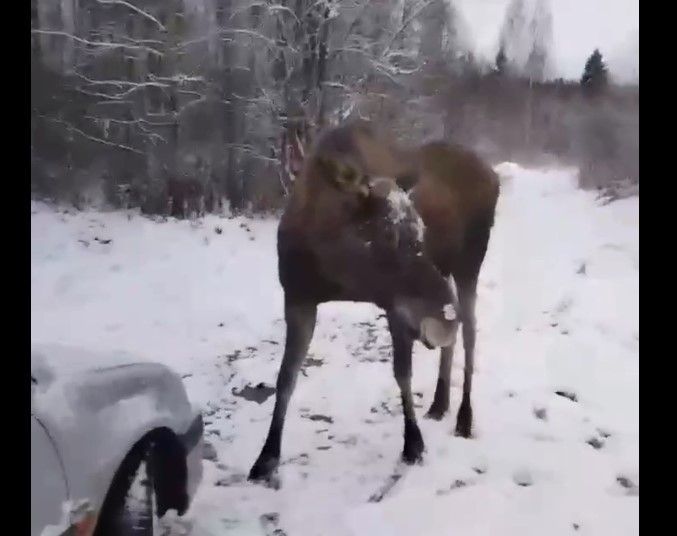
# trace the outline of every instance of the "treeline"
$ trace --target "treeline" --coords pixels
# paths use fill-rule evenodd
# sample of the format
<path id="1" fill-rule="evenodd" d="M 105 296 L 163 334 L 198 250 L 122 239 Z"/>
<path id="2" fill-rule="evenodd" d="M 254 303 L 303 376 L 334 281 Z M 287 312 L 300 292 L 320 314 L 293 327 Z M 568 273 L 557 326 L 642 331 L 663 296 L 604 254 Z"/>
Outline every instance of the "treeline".
<path id="1" fill-rule="evenodd" d="M 440 136 L 475 147 L 492 159 L 533 160 L 548 155 L 581 166 L 583 186 L 598 186 L 638 180 L 638 88 L 611 85 L 601 56 L 590 60 L 580 82 L 546 81 L 551 24 L 547 3 L 537 0 L 531 13 L 523 1 L 514 0 L 507 11 L 495 65 L 483 65 L 466 52 L 462 27 L 452 3 L 438 0 L 31 0 L 31 181 L 33 196 L 84 205 L 95 204 L 141 208 L 145 213 L 185 216 L 206 211 L 261 211 L 279 208 L 290 185 L 286 162 L 291 136 L 307 139 L 324 126 L 356 115 L 388 123 L 405 141 Z"/>

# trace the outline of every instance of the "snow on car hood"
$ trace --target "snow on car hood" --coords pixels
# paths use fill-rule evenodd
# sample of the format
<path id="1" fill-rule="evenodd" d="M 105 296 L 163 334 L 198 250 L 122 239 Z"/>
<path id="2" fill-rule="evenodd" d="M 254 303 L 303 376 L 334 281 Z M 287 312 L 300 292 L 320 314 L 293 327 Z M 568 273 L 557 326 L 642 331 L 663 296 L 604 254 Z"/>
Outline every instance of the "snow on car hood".
<path id="1" fill-rule="evenodd" d="M 58 376 L 63 376 L 90 371 L 102 370 L 115 367 L 148 362 L 142 358 L 122 351 L 102 353 L 95 352 L 72 346 L 52 344 L 33 344 L 31 351 L 31 374 L 40 385 L 50 384 Z"/>
<path id="2" fill-rule="evenodd" d="M 174 371 L 162 364 L 146 360 L 125 352 L 98 353 L 76 347 L 57 345 L 34 345 L 31 354 L 31 369 L 33 393 L 33 410 L 47 414 L 65 426 L 66 421 L 82 417 L 83 412 L 97 414 L 114 405 L 118 408 L 131 400 L 145 399 L 143 406 L 148 406 L 147 411 L 151 413 L 161 412 L 189 418 L 185 410 L 191 406 L 188 400 L 180 378 Z"/>

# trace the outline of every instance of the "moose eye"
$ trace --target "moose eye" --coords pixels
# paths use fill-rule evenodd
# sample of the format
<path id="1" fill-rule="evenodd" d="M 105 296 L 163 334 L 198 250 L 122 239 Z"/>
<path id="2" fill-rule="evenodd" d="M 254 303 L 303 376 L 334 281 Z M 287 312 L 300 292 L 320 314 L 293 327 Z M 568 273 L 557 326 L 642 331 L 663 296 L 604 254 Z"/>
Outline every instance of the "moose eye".
<path id="1" fill-rule="evenodd" d="M 356 182 L 357 176 L 357 174 L 355 170 L 351 167 L 345 167 L 342 174 L 342 178 L 345 182 L 349 183 L 353 183 Z"/>

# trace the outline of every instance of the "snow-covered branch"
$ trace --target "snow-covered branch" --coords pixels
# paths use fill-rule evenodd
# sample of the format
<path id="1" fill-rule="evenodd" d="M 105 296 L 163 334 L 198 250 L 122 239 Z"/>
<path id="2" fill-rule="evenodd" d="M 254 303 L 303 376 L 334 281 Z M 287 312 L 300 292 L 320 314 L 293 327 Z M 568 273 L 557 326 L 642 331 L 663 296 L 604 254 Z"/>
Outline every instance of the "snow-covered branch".
<path id="1" fill-rule="evenodd" d="M 402 24 L 399 29 L 395 32 L 382 52 L 381 57 L 385 56 L 390 50 L 398 38 L 409 26 L 422 12 L 424 10 L 434 2 L 438 1 L 440 0 L 424 0 L 417 8 L 413 9 L 411 14 Z"/>
<path id="2" fill-rule="evenodd" d="M 267 5 L 267 9 L 272 12 L 280 12 L 290 14 L 295 20 L 297 24 L 300 24 L 300 21 L 294 12 L 294 11 L 287 7 L 279 4 Z"/>
<path id="3" fill-rule="evenodd" d="M 149 13 L 144 11 L 138 7 L 130 3 L 123 0 L 97 0 L 99 4 L 106 5 L 120 5 L 126 7 L 131 10 L 137 13 L 147 19 L 155 23 L 161 31 L 165 32 L 166 29 L 159 20 Z"/>
<path id="4" fill-rule="evenodd" d="M 277 163 L 279 163 L 279 159 L 271 157 L 264 155 L 253 146 L 248 144 L 234 143 L 224 144 L 225 147 L 241 151 L 250 154 L 255 157 L 261 160 Z"/>
<path id="5" fill-rule="evenodd" d="M 122 144 L 115 143 L 86 133 L 76 127 L 70 123 L 60 119 L 47 117 L 43 115 L 40 117 L 49 122 L 60 124 L 66 127 L 70 132 L 74 132 L 87 139 L 105 145 L 114 147 L 144 156 L 144 153 L 132 147 Z"/>
<path id="6" fill-rule="evenodd" d="M 170 126 L 174 124 L 173 122 L 163 123 L 161 124 L 151 123 L 141 118 L 129 120 L 118 119 L 114 118 L 106 118 L 89 115 L 83 116 L 98 125 L 102 123 L 111 123 L 125 125 L 130 125 L 136 127 L 151 139 L 159 139 L 162 143 L 167 143 L 166 139 L 158 133 L 148 130 L 147 126 Z"/>
<path id="7" fill-rule="evenodd" d="M 177 48 L 185 48 L 189 46 L 206 42 L 214 38 L 219 38 L 223 41 L 228 42 L 232 42 L 236 41 L 232 37 L 227 37 L 228 34 L 245 35 L 258 39 L 266 43 L 271 48 L 283 48 L 288 49 L 297 54 L 298 50 L 288 44 L 282 44 L 271 38 L 259 32 L 244 28 L 223 28 L 198 38 L 182 42 L 177 45 Z"/>
<path id="8" fill-rule="evenodd" d="M 158 76 L 151 74 L 147 75 L 149 79 L 153 81 L 160 81 L 170 83 L 176 83 L 182 85 L 192 83 L 204 82 L 206 80 L 200 76 L 192 76 L 181 73 L 176 74 L 172 76 L 166 77 Z"/>
<path id="9" fill-rule="evenodd" d="M 179 89 L 177 92 L 180 94 L 184 95 L 195 96 L 199 98 L 203 96 L 204 95 L 196 91 Z"/>
<path id="10" fill-rule="evenodd" d="M 115 49 L 141 50 L 158 56 L 163 57 L 163 53 L 151 47 L 143 45 L 100 41 L 91 41 L 63 31 L 34 29 L 31 29 L 31 34 L 42 35 L 60 36 L 90 46 Z"/>
<path id="11" fill-rule="evenodd" d="M 300 24 L 300 21 L 292 9 L 289 8 L 280 4 L 270 4 L 262 2 L 254 2 L 234 11 L 229 18 L 231 21 L 238 15 L 250 9 L 257 7 L 262 7 L 273 13 L 277 12 L 284 13 L 291 15 L 294 19 L 297 24 Z"/>
<path id="12" fill-rule="evenodd" d="M 133 83 L 129 89 L 118 93 L 112 94 L 91 91 L 81 88 L 75 89 L 79 92 L 88 95 L 113 100 L 122 100 L 137 91 L 146 87 L 151 87 L 168 88 L 168 85 L 155 82 L 144 82 L 140 83 Z"/>
<path id="13" fill-rule="evenodd" d="M 344 90 L 348 93 L 352 92 L 355 88 L 339 82 L 331 81 L 325 81 L 321 84 L 325 87 Z"/>

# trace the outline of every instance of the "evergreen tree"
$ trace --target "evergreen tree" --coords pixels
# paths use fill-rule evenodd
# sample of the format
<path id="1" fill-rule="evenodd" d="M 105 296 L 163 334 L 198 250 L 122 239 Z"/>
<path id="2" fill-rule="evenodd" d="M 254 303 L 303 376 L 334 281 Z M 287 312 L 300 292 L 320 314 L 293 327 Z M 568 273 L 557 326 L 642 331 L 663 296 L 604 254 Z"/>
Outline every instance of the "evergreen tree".
<path id="1" fill-rule="evenodd" d="M 495 71 L 500 74 L 505 74 L 507 66 L 507 57 L 505 53 L 504 45 L 501 45 L 495 59 Z"/>
<path id="2" fill-rule="evenodd" d="M 603 60 L 602 56 L 598 49 L 595 49 L 586 62 L 583 74 L 580 81 L 581 85 L 585 88 L 594 89 L 599 89 L 605 87 L 608 82 L 608 70 L 606 65 Z"/>

